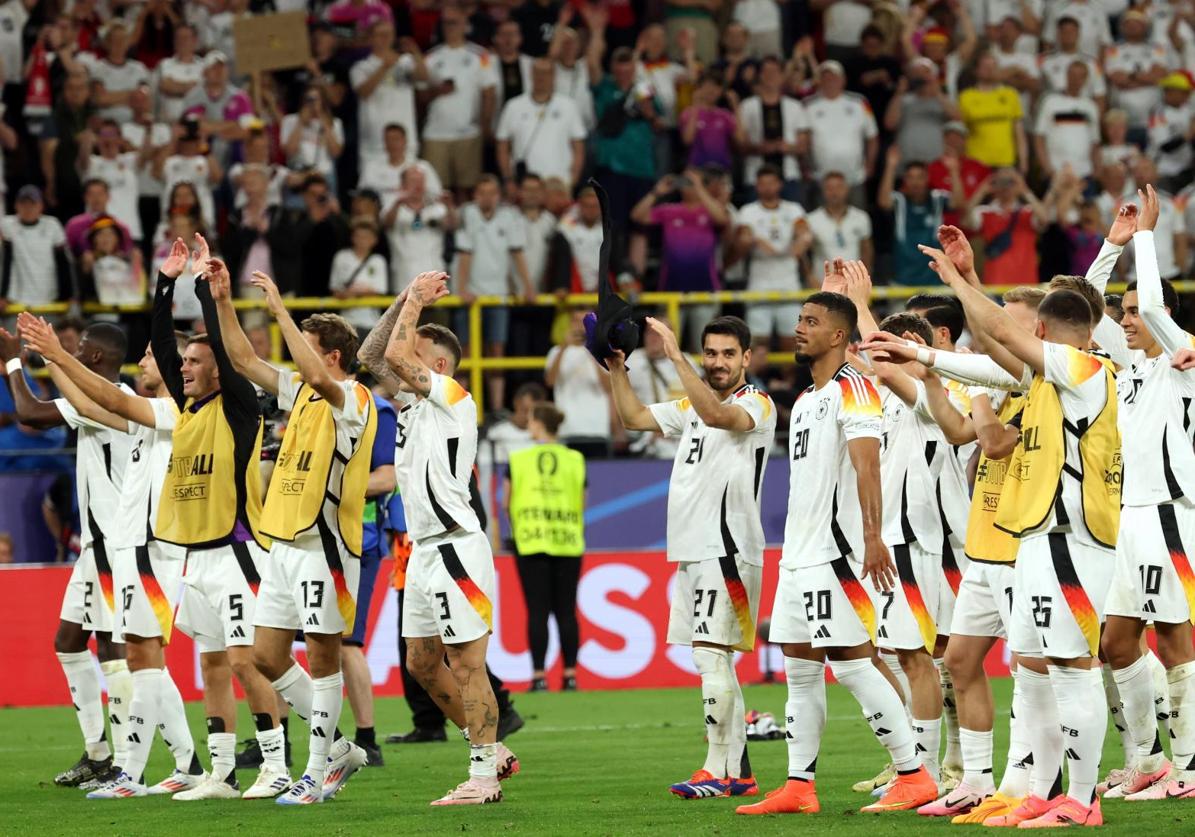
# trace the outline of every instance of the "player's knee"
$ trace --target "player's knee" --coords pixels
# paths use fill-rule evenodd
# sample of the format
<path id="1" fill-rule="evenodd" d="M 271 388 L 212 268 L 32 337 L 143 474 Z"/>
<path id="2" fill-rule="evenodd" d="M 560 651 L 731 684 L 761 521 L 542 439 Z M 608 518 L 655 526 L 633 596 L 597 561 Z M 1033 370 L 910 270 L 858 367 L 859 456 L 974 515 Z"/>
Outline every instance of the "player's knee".
<path id="1" fill-rule="evenodd" d="M 1186 663 L 1195 658 L 1195 650 L 1192 643 L 1192 631 L 1190 623 L 1185 623 L 1181 625 L 1158 626 L 1156 632 L 1157 655 L 1167 670 Z"/>
<path id="2" fill-rule="evenodd" d="M 244 688 L 262 677 L 263 673 L 259 669 L 254 655 L 239 655 L 235 658 L 230 659 L 229 663 L 232 673 Z"/>
<path id="3" fill-rule="evenodd" d="M 980 676 L 982 672 L 982 656 L 966 653 L 961 645 L 948 645 L 943 658 L 944 664 L 956 688 L 966 688 L 975 682 Z"/>
<path id="4" fill-rule="evenodd" d="M 1101 638 L 1101 649 L 1103 658 L 1115 669 L 1125 668 L 1130 665 L 1140 656 L 1140 652 L 1136 636 L 1113 620 L 1109 620 L 1107 627 Z"/>
<path id="5" fill-rule="evenodd" d="M 136 671 L 154 668 L 161 668 L 164 663 L 162 652 L 162 647 L 159 641 L 155 639 L 135 638 L 129 638 L 125 644 L 128 667 L 132 671 Z"/>
<path id="6" fill-rule="evenodd" d="M 921 675 L 928 675 L 934 668 L 932 659 L 928 653 L 923 649 L 900 650 L 896 652 L 901 667 L 910 678 Z"/>
<path id="7" fill-rule="evenodd" d="M 412 646 L 408 652 L 406 664 L 407 671 L 422 685 L 434 681 L 438 666 L 441 665 L 440 659 L 415 651 Z"/>

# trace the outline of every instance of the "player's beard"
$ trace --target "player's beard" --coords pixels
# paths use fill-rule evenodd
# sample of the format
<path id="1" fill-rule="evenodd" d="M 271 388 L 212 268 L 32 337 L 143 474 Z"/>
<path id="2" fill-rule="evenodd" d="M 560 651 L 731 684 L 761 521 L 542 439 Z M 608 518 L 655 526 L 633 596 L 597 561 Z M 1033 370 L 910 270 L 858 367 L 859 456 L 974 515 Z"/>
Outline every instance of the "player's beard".
<path id="1" fill-rule="evenodd" d="M 795 363 L 799 366 L 808 366 L 816 359 L 813 355 L 805 354 L 795 349 L 793 355 Z"/>

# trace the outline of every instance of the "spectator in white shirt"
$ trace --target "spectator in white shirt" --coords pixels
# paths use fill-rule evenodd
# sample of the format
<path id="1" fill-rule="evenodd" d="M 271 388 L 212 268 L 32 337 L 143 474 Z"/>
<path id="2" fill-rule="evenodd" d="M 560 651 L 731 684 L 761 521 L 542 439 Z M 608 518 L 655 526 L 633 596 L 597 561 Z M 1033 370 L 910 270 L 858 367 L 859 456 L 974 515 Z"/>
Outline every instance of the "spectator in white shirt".
<path id="1" fill-rule="evenodd" d="M 387 207 L 382 222 L 388 233 L 391 255 L 391 293 L 400 293 L 415 276 L 422 272 L 444 270 L 444 234 L 453 228 L 455 219 L 451 210 L 426 186 L 427 178 L 422 168 L 411 166 L 402 171 L 400 187 L 390 204 L 382 203 Z"/>
<path id="2" fill-rule="evenodd" d="M 1163 188 L 1173 192 L 1185 185 L 1184 179 L 1188 179 L 1193 160 L 1191 143 L 1195 140 L 1195 104 L 1191 100 L 1192 90 L 1195 86 L 1189 73 L 1175 72 L 1166 76 L 1160 83 L 1163 101 L 1155 110 L 1150 120 L 1148 154 L 1156 161 Z"/>
<path id="3" fill-rule="evenodd" d="M 1170 192 L 1158 190 L 1159 206 L 1159 216 L 1154 231 L 1154 239 L 1159 273 L 1163 279 L 1175 280 L 1180 278 L 1189 259 L 1188 243 L 1183 211 L 1179 208 Z M 1132 175 L 1138 189 L 1143 191 L 1146 185 L 1158 182 L 1158 170 L 1153 160 L 1143 155 L 1134 164 Z M 1130 277 L 1135 278 L 1135 257 L 1127 253 L 1124 257 Z M 1137 204 L 1140 210 L 1140 198 L 1136 196 L 1129 201 Z"/>
<path id="4" fill-rule="evenodd" d="M 389 280 L 389 273 L 385 259 L 376 251 L 379 240 L 378 228 L 373 218 L 357 217 L 350 222 L 350 247 L 339 250 L 333 258 L 328 286 L 336 299 L 349 299 L 387 295 Z M 343 309 L 342 316 L 361 333 L 368 332 L 378 321 L 381 313 L 375 308 L 358 307 Z"/>
<path id="5" fill-rule="evenodd" d="M 866 208 L 864 183 L 874 172 L 878 147 L 878 131 L 875 119 L 865 99 L 859 95 L 845 91 L 845 71 L 838 61 L 825 61 L 818 68 L 818 93 L 805 102 L 811 133 L 811 153 L 815 176 L 820 178 L 831 171 L 843 172 L 851 186 L 851 204 Z"/>
<path id="6" fill-rule="evenodd" d="M 1076 47 L 1088 56 L 1101 56 L 1105 47 L 1112 43 L 1111 31 L 1108 20 L 1111 12 L 1105 11 L 1103 4 L 1100 0 L 1069 0 L 1069 2 L 1052 3 L 1042 34 L 1043 40 L 1048 44 L 1061 43 L 1062 37 L 1060 30 L 1064 19 L 1073 20 L 1078 30 L 1079 39 Z"/>
<path id="7" fill-rule="evenodd" d="M 1164 47 L 1148 40 L 1149 17 L 1143 12 L 1133 8 L 1122 16 L 1119 24 L 1122 40 L 1107 49 L 1104 55 L 1104 69 L 1112 89 L 1111 104 L 1125 112 L 1129 120 L 1130 137 L 1135 141 L 1145 142 L 1150 115 L 1161 99 L 1158 82 L 1167 75 L 1167 55 Z"/>
<path id="8" fill-rule="evenodd" d="M 518 206 L 524 229 L 524 256 L 530 281 L 537 294 L 546 291 L 546 272 L 550 242 L 557 228 L 557 218 L 544 208 L 544 180 L 536 174 L 527 174 L 518 183 Z M 511 279 L 518 280 L 517 276 L 512 275 Z"/>
<path id="9" fill-rule="evenodd" d="M 386 126 L 384 134 L 384 156 L 371 158 L 363 167 L 359 179 L 360 184 L 366 184 L 379 194 L 383 207 L 389 207 L 398 198 L 402 176 L 411 167 L 423 172 L 427 193 L 433 197 L 439 197 L 444 190 L 436 171 L 427 161 L 413 157 L 410 152 L 406 129 L 398 122 Z"/>
<path id="10" fill-rule="evenodd" d="M 384 132 L 386 126 L 394 123 L 401 124 L 406 131 L 412 154 L 419 151 L 416 117 L 415 84 L 427 81 L 427 68 L 422 54 L 412 39 L 402 39 L 400 43 L 401 53 L 394 49 L 395 31 L 393 23 L 385 19 L 376 21 L 369 29 L 370 54 L 350 68 L 350 82 L 357 97 L 359 152 L 362 168 L 372 159 L 384 156 Z"/>
<path id="11" fill-rule="evenodd" d="M 128 230 L 134 243 L 140 244 L 144 236 L 139 210 L 138 183 L 139 155 L 137 151 L 124 151 L 124 143 L 118 124 L 112 120 L 104 120 L 95 136 L 86 131 L 80 138 L 80 159 L 86 161 L 85 174 L 86 179 L 102 179 L 107 183 L 109 195 L 107 211 Z"/>
<path id="12" fill-rule="evenodd" d="M 1100 139 L 1099 112 L 1094 102 L 1081 94 L 1087 82 L 1088 69 L 1084 61 L 1075 61 L 1068 67 L 1066 88 L 1063 92 L 1048 92 L 1039 105 L 1034 134 L 1035 151 L 1039 165 L 1047 178 L 1052 178 L 1055 172 L 1067 165 L 1080 180 L 1092 177 Z"/>
<path id="13" fill-rule="evenodd" d="M 163 182 L 163 208 L 168 210 L 170 193 L 177 183 L 188 182 L 194 186 L 199 198 L 202 219 L 205 226 L 212 227 L 215 221 L 213 187 L 222 180 L 223 172 L 221 166 L 205 146 L 200 133 L 200 121 L 193 116 L 187 116 L 177 128 L 174 143 L 163 149 L 154 165 L 154 175 Z"/>
<path id="14" fill-rule="evenodd" d="M 866 212 L 848 204 L 849 187 L 845 178 L 841 173 L 831 172 L 823 178 L 821 186 L 822 205 L 807 216 L 807 223 L 813 238 L 811 261 L 811 279 L 816 283 L 824 277 L 824 263 L 839 258 L 846 260 L 861 260 L 870 268 L 874 261 L 871 218 Z"/>
<path id="15" fill-rule="evenodd" d="M 562 442 L 582 452 L 588 457 L 603 457 L 609 454 L 612 435 L 612 406 L 609 381 L 585 346 L 584 309 L 572 312 L 570 326 L 563 344 L 554 346 L 546 358 L 545 383 L 553 390 L 554 402 L 566 416 L 559 433 Z"/>
<path id="16" fill-rule="evenodd" d="M 131 118 L 132 114 L 128 101 L 131 92 L 150 81 L 150 73 L 143 63 L 127 56 L 130 46 L 130 33 L 124 21 L 116 17 L 108 26 L 104 37 L 105 58 L 86 61 L 86 65 L 93 84 L 93 103 L 99 107 L 101 117 L 123 122 Z"/>
<path id="17" fill-rule="evenodd" d="M 174 53 L 160 61 L 154 72 L 156 82 L 158 119 L 165 122 L 176 122 L 182 114 L 184 96 L 202 80 L 203 65 L 196 55 L 198 39 L 195 27 L 185 23 L 176 24 L 173 41 Z"/>
<path id="18" fill-rule="evenodd" d="M 779 59 L 773 56 L 760 61 L 755 95 L 742 101 L 737 112 L 738 141 L 746 155 L 744 162 L 744 181 L 753 185 L 758 170 L 766 163 L 781 167 L 785 182 L 784 198 L 790 200 L 798 200 L 800 196 L 800 168 L 797 158 L 805 154 L 808 147 L 810 126 L 807 111 L 799 101 L 783 94 L 784 68 Z"/>
<path id="19" fill-rule="evenodd" d="M 440 15 L 444 41 L 428 53 L 426 60 L 430 79 L 427 93 L 430 98 L 423 130 L 423 155 L 436 170 L 445 186 L 455 191 L 459 200 L 463 201 L 473 187 L 478 184 L 482 172 L 483 126 L 492 126 L 495 111 L 496 79 L 491 55 L 483 48 L 466 40 L 467 19 L 463 10 L 447 5 Z"/>
<path id="20" fill-rule="evenodd" d="M 810 10 L 823 12 L 823 25 L 826 54 L 830 59 L 840 62 L 849 61 L 858 51 L 862 31 L 872 20 L 872 7 L 870 3 L 859 0 L 810 0 Z"/>
<path id="21" fill-rule="evenodd" d="M 305 91 L 300 110 L 296 113 L 284 116 L 279 130 L 287 165 L 291 171 L 304 173 L 317 172 L 326 178 L 332 191 L 336 192 L 336 161 L 344 150 L 344 130 L 340 119 L 331 113 L 326 96 L 326 89 L 321 85 L 310 85 Z"/>
<path id="22" fill-rule="evenodd" d="M 501 187 L 496 175 L 483 174 L 474 189 L 474 201 L 463 207 L 456 236 L 457 261 L 454 277 L 456 294 L 469 304 L 479 296 L 507 296 L 510 290 L 509 279 L 515 276 L 523 298 L 533 302 L 536 294 L 525 259 L 524 225 L 517 209 L 500 203 Z M 509 334 L 510 308 L 506 306 L 488 306 L 482 309 L 482 335 L 469 335 L 467 309 L 457 311 L 455 331 L 466 346 L 471 339 L 482 339 L 486 356 L 503 357 Z M 505 377 L 495 373 L 487 382 L 491 408 L 498 409 L 504 406 Z"/>
<path id="23" fill-rule="evenodd" d="M 531 90 L 508 101 L 504 107 L 498 124 L 496 156 L 500 172 L 508 182 L 513 182 L 526 172 L 545 177 L 558 177 L 573 185 L 578 182 L 584 164 L 586 131 L 576 106 L 567 97 L 555 92 L 554 65 L 547 58 L 534 61 Z"/>
<path id="24" fill-rule="evenodd" d="M 596 122 L 588 66 L 584 58 L 580 35 L 577 31 L 559 21 L 555 27 L 547 56 L 555 62 L 555 79 L 556 91 L 573 101 L 581 115 L 587 131 L 592 130 Z M 567 13 L 568 20 L 572 20 L 573 6 L 567 3 L 561 8 L 562 21 Z"/>
<path id="25" fill-rule="evenodd" d="M 1080 50 L 1080 30 L 1078 20 L 1073 17 L 1062 17 L 1057 22 L 1057 47 L 1054 51 L 1039 58 L 1039 66 L 1042 76 L 1044 89 L 1059 91 L 1065 89 L 1068 67 L 1076 60 L 1081 60 L 1087 63 L 1089 72 L 1083 95 L 1093 98 L 1102 111 L 1106 97 L 1106 83 L 1096 58 L 1099 53 L 1087 53 Z"/>
<path id="26" fill-rule="evenodd" d="M 547 393 L 542 385 L 534 381 L 530 381 L 519 386 L 512 395 L 512 410 L 509 416 L 491 425 L 486 431 L 483 443 L 478 448 L 479 463 L 507 464 L 511 454 L 535 444 L 528 427 L 530 418 L 534 406 L 547 400 Z"/>
<path id="27" fill-rule="evenodd" d="M 1031 112 L 1032 99 L 1041 88 L 1041 73 L 1036 52 L 1028 52 L 1021 49 L 1021 41 L 1026 27 L 1020 16 L 1007 15 L 993 27 L 995 31 L 994 45 L 990 52 L 999 67 L 998 80 L 1002 83 L 1012 87 L 1021 94 L 1023 111 L 1027 113 Z"/>
<path id="28" fill-rule="evenodd" d="M 508 19 L 497 26 L 493 39 L 493 51 L 491 58 L 495 84 L 494 122 L 487 127 L 491 130 L 496 129 L 499 117 L 505 105 L 515 98 L 530 91 L 532 84 L 532 74 L 533 58 L 521 51 L 522 43 L 522 32 L 518 22 Z"/>
<path id="29" fill-rule="evenodd" d="M 0 309 L 11 303 L 38 305 L 74 298 L 75 292 L 71 268 L 66 250 L 65 232 L 58 219 L 43 214 L 44 203 L 40 189 L 32 185 L 25 185 L 16 193 L 15 214 L 0 218 L 0 238 L 3 242 L 3 266 L 0 275 Z"/>

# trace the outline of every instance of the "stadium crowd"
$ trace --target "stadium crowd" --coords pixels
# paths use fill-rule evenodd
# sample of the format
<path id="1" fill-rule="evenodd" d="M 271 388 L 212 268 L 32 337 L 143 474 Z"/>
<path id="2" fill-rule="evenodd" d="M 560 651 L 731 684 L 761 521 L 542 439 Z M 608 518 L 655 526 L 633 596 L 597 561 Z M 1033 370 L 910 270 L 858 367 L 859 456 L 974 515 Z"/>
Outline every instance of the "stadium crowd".
<path id="1" fill-rule="evenodd" d="M 419 271 L 446 269 L 460 299 L 510 294 L 512 306 L 484 308 L 481 338 L 486 355 L 546 356 L 546 369 L 488 374 L 485 403 L 491 442 L 481 453 L 503 463 L 512 447 L 528 443 L 527 418 L 547 386 L 564 415 L 559 437 L 589 454 L 674 455 L 674 446 L 655 434 L 627 433 L 614 417 L 608 384 L 583 350 L 580 312 L 527 305 L 535 295 L 595 291 L 601 230 L 597 197 L 584 184 L 592 175 L 609 191 L 617 240 L 610 278 L 624 291 L 792 290 L 819 285 L 825 259 L 860 259 L 881 284 L 936 284 L 918 245 L 933 245 L 940 223 L 959 223 L 972 240 L 985 284 L 1022 284 L 1087 271 L 1118 208 L 1148 181 L 1162 186 L 1156 250 L 1163 279 L 1187 276 L 1192 260 L 1195 3 L 1157 2 L 1131 7 L 1123 0 L 917 2 L 796 0 L 435 3 L 410 0 L 131 2 L 0 2 L 4 160 L 0 306 L 93 302 L 141 306 L 174 238 L 203 233 L 231 270 L 235 296 L 256 297 L 249 279 L 257 269 L 276 277 L 285 296 L 345 298 L 394 295 Z M 306 11 L 311 59 L 289 70 L 246 73 L 237 69 L 235 23 L 247 16 Z M 642 399 L 658 400 L 680 393 L 679 378 L 651 333 L 644 350 L 631 357 L 631 382 Z M 720 307 L 745 316 L 758 343 L 789 352 L 796 303 L 757 302 Z M 749 377 L 785 407 L 804 383 L 757 352 Z M 4 450 L 58 447 L 63 439 L 16 426 L 2 403 Z M 719 305 L 684 305 L 678 326 L 689 349 Z M 173 302 L 178 326 L 203 329 L 198 303 L 185 280 Z M 246 332 L 262 357 L 271 350 L 264 311 L 245 314 Z M 149 334 L 146 315 L 120 314 L 135 359 Z M 468 343 L 466 311 L 432 312 Z M 345 315 L 364 334 L 380 311 L 350 307 Z M 1132 279 L 1131 245 L 1116 274 Z M 67 319 L 63 337 L 77 339 L 80 323 Z"/>

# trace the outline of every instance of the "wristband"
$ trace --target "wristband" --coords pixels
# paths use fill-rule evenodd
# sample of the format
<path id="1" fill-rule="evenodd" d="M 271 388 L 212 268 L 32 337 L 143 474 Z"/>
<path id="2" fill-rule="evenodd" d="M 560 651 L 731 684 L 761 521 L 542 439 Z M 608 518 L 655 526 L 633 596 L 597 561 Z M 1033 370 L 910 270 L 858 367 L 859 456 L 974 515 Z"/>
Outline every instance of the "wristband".
<path id="1" fill-rule="evenodd" d="M 10 375 L 23 369 L 22 359 L 18 357 L 9 360 L 6 365 L 6 375 Z"/>
<path id="2" fill-rule="evenodd" d="M 932 367 L 933 363 L 933 352 L 929 348 L 918 344 L 916 355 L 916 361 L 928 367 Z"/>

